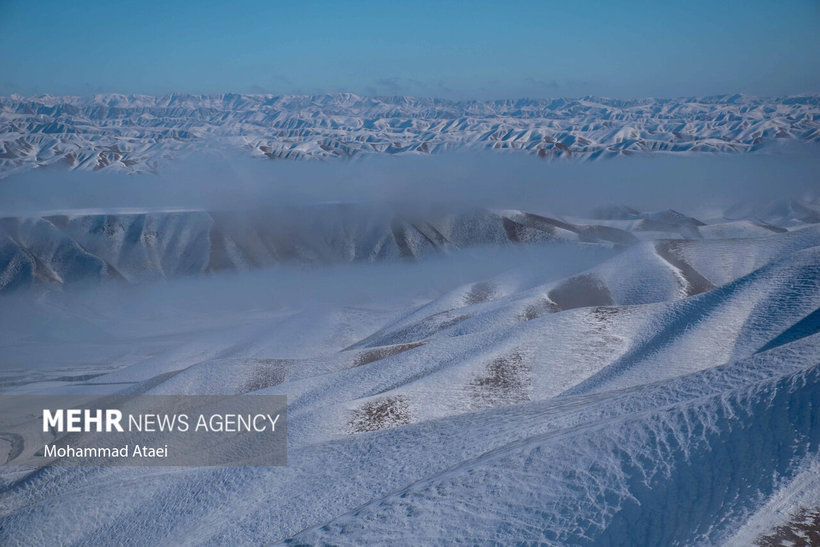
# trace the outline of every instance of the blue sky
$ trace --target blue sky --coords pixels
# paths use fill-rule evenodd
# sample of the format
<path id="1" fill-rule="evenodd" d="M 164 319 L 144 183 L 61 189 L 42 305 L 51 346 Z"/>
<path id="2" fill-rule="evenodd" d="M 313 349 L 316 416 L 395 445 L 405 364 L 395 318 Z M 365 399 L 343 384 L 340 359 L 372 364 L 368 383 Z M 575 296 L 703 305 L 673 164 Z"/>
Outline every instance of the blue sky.
<path id="1" fill-rule="evenodd" d="M 760 96 L 820 92 L 820 3 L 816 0 L 738 0 L 537 2 L 515 1 L 314 2 L 108 1 L 0 1 L 0 94 L 21 93 L 85 94 L 109 92 L 161 94 L 173 91 L 210 93 L 223 92 L 317 93 L 341 91 L 383 95 L 404 94 L 458 98 L 542 97 L 596 95 L 620 97 L 697 95 L 742 92 Z"/>

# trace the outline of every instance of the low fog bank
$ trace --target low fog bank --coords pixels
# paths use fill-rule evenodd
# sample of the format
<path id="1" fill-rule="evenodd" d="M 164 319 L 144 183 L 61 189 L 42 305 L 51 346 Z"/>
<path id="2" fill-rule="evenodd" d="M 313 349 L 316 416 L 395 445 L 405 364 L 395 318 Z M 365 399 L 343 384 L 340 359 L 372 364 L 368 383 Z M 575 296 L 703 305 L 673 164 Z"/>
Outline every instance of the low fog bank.
<path id="1" fill-rule="evenodd" d="M 77 315 L 162 319 L 166 315 L 178 318 L 187 314 L 217 317 L 221 314 L 250 313 L 255 310 L 296 309 L 306 306 L 382 306 L 405 305 L 410 300 L 434 298 L 459 286 L 504 274 L 519 286 L 559 279 L 587 269 L 615 255 L 618 251 L 598 245 L 580 245 L 559 243 L 511 247 L 484 246 L 415 261 L 337 264 L 320 267 L 295 263 L 286 263 L 276 267 L 239 273 L 229 273 L 183 278 L 142 285 L 107 283 L 69 291 L 52 291 L 39 295 L 34 291 L 4 296 L 0 314 L 0 342 L 10 342 L 13 331 L 39 332 L 35 325 L 25 325 L 26 307 L 35 299 L 39 310 L 65 309 Z"/>
<path id="2" fill-rule="evenodd" d="M 115 354 L 148 354 L 169 339 L 178 345 L 185 336 L 212 332 L 216 335 L 228 329 L 286 318 L 289 324 L 312 329 L 347 309 L 374 310 L 387 318 L 409 310 L 465 284 L 497 277 L 522 289 L 557 279 L 588 269 L 614 255 L 615 251 L 604 247 L 557 243 L 518 247 L 480 247 L 415 262 L 331 265 L 320 268 L 293 264 L 249 272 L 184 278 L 136 286 L 110 283 L 69 291 L 26 291 L 0 296 L 0 378 L 21 370 L 48 370 L 110 362 Z M 267 335 L 275 336 L 275 326 Z"/>
<path id="3" fill-rule="evenodd" d="M 542 213 L 584 215 L 596 207 L 619 203 L 647 211 L 671 208 L 687 212 L 707 207 L 727 207 L 741 202 L 817 196 L 819 186 L 820 158 L 817 145 L 796 145 L 765 154 L 672 156 L 668 155 L 644 155 L 591 162 L 559 161 L 548 162 L 524 155 L 497 153 L 452 153 L 430 156 L 368 157 L 347 161 L 273 161 L 226 155 L 199 155 L 167 166 L 157 175 L 133 175 L 46 170 L 34 171 L 0 181 L 0 216 L 19 216 L 71 210 L 136 211 L 162 209 L 195 209 L 218 210 L 300 206 L 341 202 L 415 209 L 433 207 L 468 207 L 513 208 Z"/>

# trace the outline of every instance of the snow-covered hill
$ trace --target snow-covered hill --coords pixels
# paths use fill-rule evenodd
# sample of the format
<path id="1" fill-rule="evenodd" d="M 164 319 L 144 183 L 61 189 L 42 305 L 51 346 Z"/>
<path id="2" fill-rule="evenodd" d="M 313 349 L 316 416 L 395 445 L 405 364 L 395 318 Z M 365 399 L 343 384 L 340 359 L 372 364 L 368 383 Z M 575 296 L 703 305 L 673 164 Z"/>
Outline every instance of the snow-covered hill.
<path id="1" fill-rule="evenodd" d="M 45 96 L 0 98 L 0 177 L 33 167 L 56 166 L 72 169 L 104 169 L 131 172 L 151 172 L 161 164 L 205 148 L 232 148 L 260 158 L 314 158 L 347 157 L 363 154 L 429 154 L 452 149 L 518 150 L 543 157 L 596 158 L 636 153 L 749 152 L 783 140 L 820 142 L 820 96 L 800 96 L 768 99 L 737 95 L 732 96 L 623 100 L 588 97 L 577 99 L 474 101 L 459 102 L 408 97 L 363 97 L 347 93 L 321 96 L 221 95 L 168 95 L 159 97 L 138 95 L 101 95 L 91 98 Z"/>
<path id="2" fill-rule="evenodd" d="M 27 265 L 18 283 L 38 289 L 0 295 L 0 367 L 4 392 L 199 394 L 270 393 L 288 396 L 288 466 L 277 468 L 132 468 L 47 466 L 36 470 L 0 467 L 0 541 L 4 544 L 433 544 L 447 537 L 467 543 L 502 543 L 636 545 L 748 544 L 761 536 L 798 531 L 805 516 L 817 513 L 820 460 L 820 229 L 812 202 L 786 202 L 761 208 L 734 208 L 707 223 L 672 210 L 645 213 L 625 206 L 597 210 L 595 220 L 546 217 L 518 211 L 475 210 L 408 219 L 387 211 L 334 206 L 301 210 L 293 215 L 244 215 L 198 211 L 115 214 L 89 212 L 3 220 L 4 255 Z M 108 275 L 131 282 L 102 284 L 85 293 L 79 281 Z M 469 255 L 489 257 L 492 269 L 460 261 Z"/>

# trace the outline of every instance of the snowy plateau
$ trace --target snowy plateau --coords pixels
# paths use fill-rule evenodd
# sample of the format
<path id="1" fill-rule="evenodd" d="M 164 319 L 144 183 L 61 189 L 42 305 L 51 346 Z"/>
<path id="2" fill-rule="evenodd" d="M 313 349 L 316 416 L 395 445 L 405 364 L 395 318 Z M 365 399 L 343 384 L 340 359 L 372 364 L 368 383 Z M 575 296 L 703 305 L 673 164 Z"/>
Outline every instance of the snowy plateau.
<path id="1" fill-rule="evenodd" d="M 816 191 L 795 197 L 738 203 L 695 212 L 672 203 L 649 211 L 632 204 L 598 207 L 586 213 L 482 206 L 398 210 L 386 204 L 319 203 L 237 210 L 200 208 L 46 211 L 0 217 L 0 394 L 94 395 L 287 395 L 288 463 L 281 467 L 68 467 L 55 463 L 34 468 L 7 465 L 31 447 L 0 433 L 0 545 L 357 545 L 512 544 L 567 545 L 808 545 L 820 543 L 820 199 Z M 43 167 L 142 173 L 203 147 L 232 148 L 260 158 L 294 159 L 375 154 L 436 154 L 464 147 L 485 155 L 502 148 L 527 154 L 622 162 L 621 154 L 761 154 L 780 141 L 820 142 L 818 97 L 763 99 L 741 96 L 683 99 L 456 102 L 407 98 L 374 99 L 347 94 L 312 97 L 190 95 L 0 98 L 0 185 Z"/>

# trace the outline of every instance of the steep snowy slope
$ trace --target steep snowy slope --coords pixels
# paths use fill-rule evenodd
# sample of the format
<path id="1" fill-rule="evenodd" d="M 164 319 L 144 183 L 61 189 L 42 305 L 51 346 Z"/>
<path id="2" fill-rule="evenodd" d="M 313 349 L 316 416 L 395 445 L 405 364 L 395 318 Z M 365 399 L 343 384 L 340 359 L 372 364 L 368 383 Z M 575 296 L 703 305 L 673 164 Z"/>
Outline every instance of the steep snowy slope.
<path id="1" fill-rule="evenodd" d="M 550 291 L 550 305 L 560 309 L 614 303 L 644 303 L 670 299 L 680 292 L 690 296 L 713 288 L 763 265 L 790 249 L 801 248 L 815 237 L 813 223 L 786 220 L 791 232 L 774 224 L 758 225 L 751 221 L 718 220 L 710 225 L 672 210 L 650 213 L 634 212 L 635 219 L 621 220 L 572 218 L 565 220 L 514 210 L 491 210 L 474 208 L 408 213 L 383 207 L 333 204 L 292 208 L 262 209 L 251 212 L 182 210 L 112 213 L 85 211 L 25 217 L 0 217 L 0 293 L 30 287 L 55 288 L 113 280 L 137 283 L 223 272 L 252 270 L 290 263 L 323 264 L 417 260 L 483 246 L 508 247 L 562 243 L 580 247 L 593 246 L 627 252 L 617 261 L 584 277 L 574 278 Z M 620 275 L 632 260 L 641 262 L 651 283 Z M 749 251 L 743 258 L 736 256 L 735 238 Z M 479 286 L 469 299 L 488 299 Z M 808 202 L 794 202 L 806 209 L 815 206 Z M 713 242 L 701 244 L 703 237 Z"/>
<path id="2" fill-rule="evenodd" d="M 616 247 L 636 242 L 636 238 L 624 230 L 585 224 L 572 224 L 516 211 L 465 210 L 461 212 L 420 215 L 399 214 L 387 209 L 375 209 L 344 205 L 327 205 L 288 210 L 278 209 L 253 212 L 153 212 L 126 214 L 68 214 L 29 218 L 0 218 L 0 291 L 33 286 L 59 286 L 117 278 L 132 283 L 207 273 L 254 269 L 292 262 L 318 264 L 353 262 L 377 262 L 417 259 L 481 245 L 508 245 L 524 243 L 567 242 Z"/>
<path id="3" fill-rule="evenodd" d="M 593 397 L 571 397 L 474 411 L 461 416 L 308 444 L 301 438 L 303 427 L 295 423 L 287 469 L 157 470 L 50 468 L 27 477 L 7 492 L 3 531 L 5 540 L 78 542 L 127 541 L 137 531 L 142 541 L 264 543 L 296 534 L 295 542 L 338 543 L 431 541 L 442 536 L 488 541 L 526 540 L 553 543 L 670 543 L 716 542 L 726 537 L 764 499 L 800 470 L 799 461 L 817 452 L 817 335 L 733 363 L 659 384 Z M 138 482 L 141 486 L 127 497 L 122 492 Z M 54 526 L 38 525 L 44 517 Z"/>
<path id="4" fill-rule="evenodd" d="M 609 229 L 516 211 L 473 211 L 399 225 L 391 215 L 320 216 L 328 230 L 301 231 L 290 225 L 197 212 L 123 217 L 100 215 L 6 221 L 6 237 L 24 244 L 33 265 L 67 279 L 77 255 L 136 281 L 141 272 L 175 272 L 176 280 L 84 295 L 78 289 L 2 295 L 0 344 L 6 392 L 202 394 L 263 393 L 288 395 L 288 466 L 279 468 L 125 468 L 48 466 L 36 470 L 4 468 L 0 477 L 0 541 L 4 544 L 59 543 L 292 544 L 433 543 L 446 536 L 469 542 L 568 544 L 718 544 L 732 541 L 741 525 L 762 533 L 775 523 L 771 509 L 795 480 L 815 485 L 820 453 L 820 228 L 805 223 L 763 233 L 743 230 L 744 237 L 698 237 L 712 225 L 673 212 L 635 213 Z M 184 272 L 208 270 L 216 227 L 236 256 L 273 260 L 288 255 L 276 236 L 295 243 L 313 267 L 297 270 L 298 285 L 269 270 L 187 279 Z M 510 260 L 494 271 L 472 268 L 436 269 L 466 253 L 489 252 L 499 246 L 536 253 L 525 260 Z M 13 356 L 24 356 L 40 375 L 10 370 Z M 638 238 L 642 220 L 652 220 L 659 238 Z M 330 261 L 354 264 L 315 280 Z M 802 504 L 820 504 L 820 500 L 804 491 Z M 330 284 L 339 295 L 311 292 Z M 68 324 L 76 330 L 66 339 L 58 335 Z"/>

